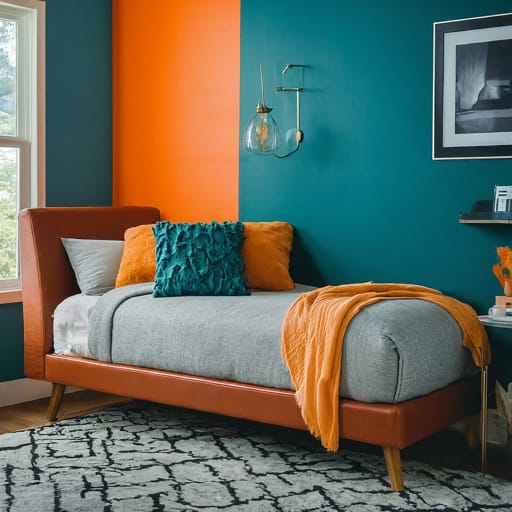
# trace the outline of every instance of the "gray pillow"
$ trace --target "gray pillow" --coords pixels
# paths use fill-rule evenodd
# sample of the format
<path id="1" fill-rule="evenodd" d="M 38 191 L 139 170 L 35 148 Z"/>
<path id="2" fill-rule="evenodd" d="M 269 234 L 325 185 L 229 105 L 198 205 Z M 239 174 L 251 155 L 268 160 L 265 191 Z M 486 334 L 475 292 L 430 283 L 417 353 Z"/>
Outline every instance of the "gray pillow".
<path id="1" fill-rule="evenodd" d="M 88 295 L 100 295 L 114 288 L 116 279 L 120 264 L 124 245 L 124 241 L 114 240 L 100 240 L 69 238 L 61 238 L 64 247 L 66 251 L 72 267 L 75 273 L 76 279 L 82 293 Z"/>

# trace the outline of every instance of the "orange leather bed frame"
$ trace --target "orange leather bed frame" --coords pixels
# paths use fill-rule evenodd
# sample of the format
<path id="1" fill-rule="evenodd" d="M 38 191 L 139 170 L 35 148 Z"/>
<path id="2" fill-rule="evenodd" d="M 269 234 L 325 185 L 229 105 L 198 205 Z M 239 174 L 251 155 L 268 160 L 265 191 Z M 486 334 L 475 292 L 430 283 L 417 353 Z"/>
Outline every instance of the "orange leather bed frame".
<path id="1" fill-rule="evenodd" d="M 148 207 L 59 207 L 22 210 L 20 216 L 24 327 L 25 373 L 27 377 L 49 381 L 54 384 L 48 413 L 49 419 L 55 420 L 65 387 L 67 385 L 162 403 L 293 428 L 306 429 L 292 391 L 219 380 L 152 369 L 109 363 L 82 358 L 57 355 L 53 353 L 52 314 L 56 306 L 65 298 L 80 291 L 60 240 L 61 237 L 104 239 L 122 239 L 126 228 L 159 220 L 159 210 Z M 480 405 L 479 378 L 458 382 L 425 396 L 398 404 L 373 404 L 344 399 L 340 401 L 340 437 L 382 446 L 392 488 L 398 491 L 404 488 L 399 450 L 441 430 L 458 420 L 477 412 Z"/>

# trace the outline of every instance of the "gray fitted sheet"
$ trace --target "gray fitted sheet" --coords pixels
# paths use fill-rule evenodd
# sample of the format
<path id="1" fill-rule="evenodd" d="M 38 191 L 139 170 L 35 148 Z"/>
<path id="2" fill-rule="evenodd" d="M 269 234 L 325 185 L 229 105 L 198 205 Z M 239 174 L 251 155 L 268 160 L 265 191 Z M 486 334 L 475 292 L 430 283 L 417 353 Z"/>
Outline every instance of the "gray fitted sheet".
<path id="1" fill-rule="evenodd" d="M 253 292 L 250 296 L 232 297 L 187 297 L 155 298 L 151 297 L 152 283 L 116 288 L 101 297 L 91 313 L 88 345 L 93 356 L 100 360 L 279 388 L 292 389 L 289 373 L 282 360 L 280 343 L 283 318 L 288 308 L 298 295 L 312 288 L 299 285 L 291 292 Z M 432 303 L 415 299 L 399 299 L 379 302 L 364 309 L 349 324 L 344 341 L 340 394 L 344 397 L 366 402 L 397 403 L 428 393 L 476 372 L 469 352 L 461 346 L 461 334 L 457 324 L 445 310 Z"/>

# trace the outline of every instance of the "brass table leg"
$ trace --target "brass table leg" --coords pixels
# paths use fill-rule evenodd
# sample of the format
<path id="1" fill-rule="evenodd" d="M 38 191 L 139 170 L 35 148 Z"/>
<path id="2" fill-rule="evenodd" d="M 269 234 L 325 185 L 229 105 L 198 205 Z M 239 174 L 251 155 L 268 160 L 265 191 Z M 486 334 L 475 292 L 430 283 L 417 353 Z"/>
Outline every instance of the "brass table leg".
<path id="1" fill-rule="evenodd" d="M 486 459 L 487 437 L 488 408 L 488 366 L 481 367 L 481 471 L 486 473 Z"/>

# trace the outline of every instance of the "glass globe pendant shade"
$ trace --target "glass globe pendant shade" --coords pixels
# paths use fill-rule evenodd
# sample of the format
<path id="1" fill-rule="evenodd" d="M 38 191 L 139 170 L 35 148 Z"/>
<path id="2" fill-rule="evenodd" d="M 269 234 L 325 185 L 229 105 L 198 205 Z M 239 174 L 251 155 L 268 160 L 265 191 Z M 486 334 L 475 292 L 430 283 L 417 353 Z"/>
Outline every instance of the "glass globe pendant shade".
<path id="1" fill-rule="evenodd" d="M 249 121 L 244 131 L 244 146 L 247 151 L 255 155 L 270 155 L 275 153 L 279 149 L 280 136 L 278 126 L 270 113 L 272 109 L 264 105 L 261 101 L 257 106 L 256 113 Z"/>

